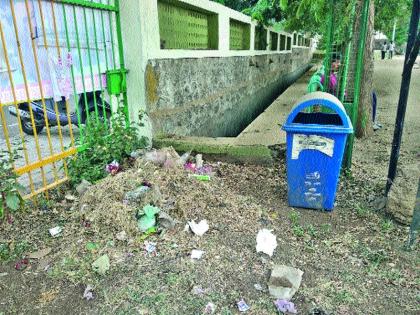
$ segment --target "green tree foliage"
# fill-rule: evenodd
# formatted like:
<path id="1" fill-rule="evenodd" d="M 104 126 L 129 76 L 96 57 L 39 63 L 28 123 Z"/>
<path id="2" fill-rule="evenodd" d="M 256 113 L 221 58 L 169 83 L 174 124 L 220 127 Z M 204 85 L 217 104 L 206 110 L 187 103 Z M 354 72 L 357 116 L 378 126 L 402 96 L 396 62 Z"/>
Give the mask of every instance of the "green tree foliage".
<path id="1" fill-rule="evenodd" d="M 328 16 L 330 0 L 212 0 L 249 15 L 256 20 L 265 25 L 272 25 L 277 22 L 281 22 L 282 26 L 287 30 L 292 31 L 302 31 L 314 34 L 323 34 L 325 30 Z M 397 44 L 401 44 L 406 41 L 407 37 L 408 25 L 411 12 L 411 0 L 373 0 L 375 5 L 375 29 L 382 32 L 391 38 L 393 29 L 394 21 L 397 21 L 396 36 L 396 40 Z M 349 22 L 351 6 L 353 2 L 348 0 L 335 0 L 340 17 L 336 32 L 344 35 L 347 32 L 343 32 Z"/>
<path id="2" fill-rule="evenodd" d="M 398 46 L 407 41 L 408 27 L 411 14 L 412 0 L 375 0 L 375 29 L 384 33 L 387 37 L 391 39 L 393 30 L 394 22 L 396 22 L 396 35 L 395 40 Z"/>

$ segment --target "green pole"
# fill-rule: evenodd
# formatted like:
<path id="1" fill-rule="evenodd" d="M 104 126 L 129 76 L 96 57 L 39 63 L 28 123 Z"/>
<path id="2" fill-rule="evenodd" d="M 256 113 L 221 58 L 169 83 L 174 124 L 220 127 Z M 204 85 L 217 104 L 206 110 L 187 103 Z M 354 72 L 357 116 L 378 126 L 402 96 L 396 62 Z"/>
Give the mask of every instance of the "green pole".
<path id="1" fill-rule="evenodd" d="M 116 30 L 117 34 L 118 50 L 120 69 L 124 71 L 125 71 L 124 54 L 123 42 L 122 38 L 121 25 L 121 20 L 120 11 L 119 0 L 115 0 L 115 4 L 116 10 L 115 14 L 116 18 Z M 127 128 L 130 124 L 130 122 L 128 108 L 128 102 L 126 89 L 124 89 L 122 95 L 123 93 L 123 100 L 125 119 L 126 117 L 126 122 Z"/>
<path id="2" fill-rule="evenodd" d="M 75 73 L 73 62 L 70 67 L 71 67 L 71 72 L 72 84 L 74 99 L 77 116 L 78 123 L 78 127 L 80 132 L 80 142 L 83 143 L 84 137 L 84 130 L 82 124 L 81 115 L 80 110 L 78 104 L 78 96 L 76 88 L 75 77 Z M 62 11 L 64 22 L 65 31 L 67 48 L 67 52 L 71 55 L 71 47 L 69 35 L 68 25 L 66 11 L 64 3 L 62 3 Z"/>
<path id="3" fill-rule="evenodd" d="M 360 97 L 361 83 L 364 65 L 364 52 L 365 48 L 367 31 L 369 16 L 369 12 L 370 0 L 364 0 L 363 4 L 362 19 L 362 26 L 359 40 L 357 60 L 355 77 L 354 100 L 351 112 L 351 120 L 355 131 L 357 130 L 358 116 L 359 105 Z M 355 136 L 353 132 L 349 137 L 347 145 L 347 152 L 345 158 L 345 168 L 349 170 L 351 169 L 352 157 Z"/>
<path id="4" fill-rule="evenodd" d="M 88 24 L 87 20 L 86 9 L 82 8 L 83 11 L 84 21 L 85 36 L 87 49 L 88 59 L 90 71 L 91 80 L 93 97 L 94 103 L 94 110 L 96 118 L 96 121 L 98 124 L 99 120 L 99 115 L 96 97 L 96 92 L 95 87 L 93 70 L 91 54 L 90 40 L 89 33 Z"/>
<path id="5" fill-rule="evenodd" d="M 327 28 L 327 33 L 326 54 L 324 62 L 325 73 L 324 76 L 324 91 L 328 91 L 330 78 L 331 66 L 331 59 L 332 49 L 334 34 L 334 16 L 335 0 L 329 0 L 329 12 Z"/>
<path id="6" fill-rule="evenodd" d="M 342 82 L 340 85 L 340 89 L 339 98 L 342 103 L 344 103 L 345 93 L 347 85 L 347 81 L 349 66 L 350 55 L 352 46 L 353 33 L 354 23 L 355 12 L 356 2 L 353 0 L 352 5 L 351 16 L 350 14 L 349 29 L 348 36 L 349 36 L 345 54 L 345 60 L 343 72 L 342 77 Z"/>

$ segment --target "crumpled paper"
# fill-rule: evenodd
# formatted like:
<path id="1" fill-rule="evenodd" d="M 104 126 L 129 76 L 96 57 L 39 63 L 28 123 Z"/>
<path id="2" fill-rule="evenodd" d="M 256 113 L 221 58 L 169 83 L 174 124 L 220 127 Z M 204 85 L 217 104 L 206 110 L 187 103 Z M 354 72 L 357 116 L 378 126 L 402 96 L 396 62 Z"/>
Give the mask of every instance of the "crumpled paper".
<path id="1" fill-rule="evenodd" d="M 277 243 L 276 237 L 273 233 L 272 235 L 272 230 L 264 229 L 263 229 L 258 232 L 256 240 L 257 241 L 256 250 L 258 252 L 262 252 L 270 256 L 272 256 L 278 244 Z"/>

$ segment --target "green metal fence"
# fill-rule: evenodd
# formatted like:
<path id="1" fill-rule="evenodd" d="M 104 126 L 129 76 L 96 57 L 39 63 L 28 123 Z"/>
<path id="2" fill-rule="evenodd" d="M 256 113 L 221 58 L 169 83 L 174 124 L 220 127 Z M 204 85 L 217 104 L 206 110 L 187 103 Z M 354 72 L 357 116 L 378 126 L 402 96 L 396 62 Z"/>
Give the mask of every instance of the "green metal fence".
<path id="1" fill-rule="evenodd" d="M 158 0 L 158 7 L 159 29 L 161 42 L 160 43 L 162 49 L 185 49 L 210 50 L 218 48 L 218 15 L 210 13 L 188 5 L 178 1 L 166 0 Z"/>
<path id="2" fill-rule="evenodd" d="M 65 159 L 83 149 L 89 122 L 102 121 L 106 127 L 110 127 L 108 121 L 113 111 L 122 108 L 128 125 L 128 103 L 126 91 L 122 36 L 120 23 L 119 0 L 2 0 L 0 4 L 1 15 L 0 28 L 1 53 L 6 67 L 3 72 L 7 75 L 0 77 L 0 122 L 4 138 L 0 136 L 0 143 L 10 154 L 22 148 L 23 157 L 15 163 L 14 168 L 28 189 L 24 198 L 29 198 L 55 187 L 68 180 L 68 171 Z"/>
<path id="3" fill-rule="evenodd" d="M 244 23 L 231 19 L 230 20 L 230 50 L 249 50 L 250 48 L 250 42 L 251 40 L 250 35 L 251 25 L 246 23 Z"/>

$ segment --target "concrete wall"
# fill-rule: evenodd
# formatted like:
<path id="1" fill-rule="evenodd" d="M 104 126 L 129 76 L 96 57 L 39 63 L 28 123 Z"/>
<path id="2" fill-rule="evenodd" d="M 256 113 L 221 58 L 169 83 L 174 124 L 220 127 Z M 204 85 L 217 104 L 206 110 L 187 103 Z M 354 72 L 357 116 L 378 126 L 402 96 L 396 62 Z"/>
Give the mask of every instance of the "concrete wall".
<path id="1" fill-rule="evenodd" d="M 313 48 L 305 48 L 294 45 L 292 50 L 286 51 L 254 50 L 254 37 L 256 24 L 250 17 L 209 0 L 179 0 L 218 15 L 218 50 L 161 50 L 160 43 L 157 0 L 130 0 L 120 2 L 121 22 L 125 52 L 125 60 L 129 72 L 127 78 L 128 97 L 131 119 L 138 122 L 139 112 L 146 112 L 142 133 L 150 138 L 157 133 L 172 133 L 198 135 L 233 135 L 257 113 L 264 109 L 268 102 L 281 91 L 282 87 L 298 75 L 307 66 Z M 249 50 L 235 51 L 229 49 L 229 28 L 230 18 L 249 24 L 251 29 L 251 46 Z M 276 32 L 291 37 L 292 33 Z M 210 115 L 217 120 L 211 123 Z"/>
<path id="2" fill-rule="evenodd" d="M 293 48 L 293 52 L 287 53 L 252 56 L 246 56 L 192 59 L 162 59 L 150 60 L 147 66 L 146 81 L 147 108 L 152 122 L 154 133 L 161 134 L 173 134 L 185 136 L 207 136 L 211 137 L 236 136 L 251 122 L 286 88 L 306 71 L 313 54 L 309 48 Z"/>

